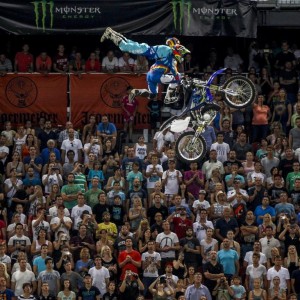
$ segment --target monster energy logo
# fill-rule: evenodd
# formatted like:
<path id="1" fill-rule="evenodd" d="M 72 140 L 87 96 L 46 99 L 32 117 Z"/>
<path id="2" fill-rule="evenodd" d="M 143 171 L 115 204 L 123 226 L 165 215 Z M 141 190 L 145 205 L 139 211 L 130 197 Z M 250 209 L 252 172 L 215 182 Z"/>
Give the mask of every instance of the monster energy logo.
<path id="1" fill-rule="evenodd" d="M 38 1 L 30 2 L 32 3 L 34 7 L 35 21 L 36 27 L 39 29 L 41 25 L 43 32 L 45 32 L 46 26 L 46 20 L 48 12 L 49 12 L 50 18 L 50 28 L 54 27 L 53 26 L 54 12 L 54 3 L 53 1 L 42 0 Z M 41 17 L 41 21 L 40 19 Z"/>
<path id="2" fill-rule="evenodd" d="M 183 31 L 183 27 L 184 15 L 185 7 L 187 7 L 187 23 L 188 29 L 190 26 L 190 21 L 192 4 L 191 1 L 179 0 L 174 0 L 170 3 L 172 3 L 173 17 L 174 21 L 174 25 L 175 29 L 177 29 L 178 21 L 178 10 L 179 12 L 179 28 L 181 34 Z"/>

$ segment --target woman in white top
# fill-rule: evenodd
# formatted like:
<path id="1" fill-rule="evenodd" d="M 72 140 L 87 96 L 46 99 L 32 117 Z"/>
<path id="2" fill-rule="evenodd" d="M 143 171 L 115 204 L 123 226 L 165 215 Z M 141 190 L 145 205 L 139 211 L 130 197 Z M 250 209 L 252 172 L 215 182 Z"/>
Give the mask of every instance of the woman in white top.
<path id="1" fill-rule="evenodd" d="M 57 298 L 59 300 L 75 300 L 76 298 L 76 294 L 72 291 L 70 289 L 70 281 L 69 279 L 65 279 L 63 282 L 63 290 L 58 293 Z"/>

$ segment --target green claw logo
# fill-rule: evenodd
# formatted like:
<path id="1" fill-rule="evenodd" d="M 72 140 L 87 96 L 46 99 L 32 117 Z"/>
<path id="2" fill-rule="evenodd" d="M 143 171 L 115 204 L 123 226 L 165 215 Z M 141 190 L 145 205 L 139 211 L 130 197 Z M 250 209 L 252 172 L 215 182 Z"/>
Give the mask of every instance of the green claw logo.
<path id="1" fill-rule="evenodd" d="M 54 10 L 54 3 L 53 1 L 42 0 L 38 1 L 30 2 L 34 5 L 35 23 L 38 30 L 40 27 L 40 12 L 41 14 L 41 26 L 43 30 L 44 33 L 46 29 L 46 24 L 47 12 L 49 8 L 50 20 L 50 26 L 51 30 L 53 28 Z"/>
<path id="2" fill-rule="evenodd" d="M 190 20 L 192 4 L 191 1 L 179 0 L 174 0 L 170 3 L 172 3 L 173 17 L 174 21 L 174 25 L 175 29 L 177 29 L 178 23 L 178 10 L 179 12 L 179 30 L 181 34 L 183 31 L 183 27 L 184 17 L 185 7 L 187 7 L 187 23 L 188 29 L 190 26 Z"/>

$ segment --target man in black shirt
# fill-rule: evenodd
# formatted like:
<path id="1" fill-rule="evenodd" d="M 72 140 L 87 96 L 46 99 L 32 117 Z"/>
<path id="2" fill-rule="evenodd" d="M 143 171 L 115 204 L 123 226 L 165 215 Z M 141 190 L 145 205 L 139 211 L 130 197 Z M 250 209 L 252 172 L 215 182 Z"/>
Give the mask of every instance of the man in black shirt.
<path id="1" fill-rule="evenodd" d="M 168 208 L 165 206 L 161 204 L 161 195 L 157 193 L 157 194 L 154 195 L 154 205 L 149 208 L 147 212 L 147 216 L 149 220 L 151 227 L 155 222 L 155 216 L 157 212 L 160 212 L 162 215 L 164 220 L 165 219 L 168 217 Z M 149 203 L 150 205 L 152 204 L 150 203 Z"/>
<path id="2" fill-rule="evenodd" d="M 210 261 L 203 265 L 204 280 L 204 284 L 211 292 L 215 288 L 217 284 L 217 280 L 224 276 L 223 266 L 219 263 L 217 261 L 217 252 L 215 251 L 211 251 L 210 254 Z"/>
<path id="3" fill-rule="evenodd" d="M 186 235 L 184 238 L 180 239 L 180 245 L 182 248 L 184 252 L 184 257 L 185 263 L 188 269 L 192 265 L 197 271 L 201 261 L 200 256 L 200 243 L 198 239 L 194 237 L 193 236 L 193 230 L 191 227 L 187 227 L 186 230 Z"/>
<path id="4" fill-rule="evenodd" d="M 92 285 L 92 278 L 90 274 L 86 274 L 84 277 L 84 287 L 80 288 L 78 294 L 78 300 L 100 300 L 100 292 L 98 288 L 93 286 Z"/>

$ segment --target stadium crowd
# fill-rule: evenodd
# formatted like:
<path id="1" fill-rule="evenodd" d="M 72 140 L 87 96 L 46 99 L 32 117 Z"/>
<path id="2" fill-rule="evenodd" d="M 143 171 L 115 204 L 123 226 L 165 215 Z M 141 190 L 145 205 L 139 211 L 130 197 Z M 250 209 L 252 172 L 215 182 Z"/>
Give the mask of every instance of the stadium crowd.
<path id="1" fill-rule="evenodd" d="M 261 51 L 254 42 L 249 46 L 249 65 L 247 76 L 255 83 L 258 93 L 257 99 L 253 105 L 244 109 L 236 110 L 225 107 L 220 93 L 214 93 L 214 99 L 222 109 L 203 134 L 209 149 L 204 162 L 185 164 L 177 159 L 174 147 L 177 136 L 168 129 L 158 132 L 157 125 L 161 120 L 161 105 L 157 98 L 148 102 L 153 145 L 146 144 L 143 135 L 133 142 L 132 123 L 139 103 L 129 97 L 132 86 L 122 102 L 126 130 L 129 123 L 129 143 L 118 144 L 118 131 L 105 114 L 98 125 L 93 114 L 80 133 L 73 128 L 72 122 L 68 121 L 60 131 L 55 130 L 51 121 L 40 117 L 39 124 L 13 124 L 6 122 L 0 136 L 0 171 L 1 175 L 0 196 L 0 299 L 81 300 L 103 299 L 107 300 L 126 299 L 185 300 L 258 299 L 271 300 L 300 299 L 300 205 L 300 94 L 298 90 L 298 68 L 299 50 L 291 50 L 287 42 L 283 41 L 280 50 L 267 47 Z M 3 76 L 8 72 L 73 72 L 80 76 L 84 72 L 147 72 L 149 63 L 142 57 L 132 58 L 125 52 L 118 60 L 110 50 L 100 63 L 99 53 L 93 52 L 85 62 L 79 52 L 74 52 L 71 60 L 65 53 L 63 45 L 59 45 L 57 55 L 52 59 L 44 52 L 34 60 L 25 44 L 22 51 L 16 54 L 14 64 L 3 54 L 0 55 L 0 71 Z M 232 75 L 243 71 L 243 59 L 230 48 L 222 65 L 228 68 L 225 75 L 218 80 L 220 84 Z M 182 67 L 184 74 L 200 77 L 199 68 L 188 53 Z M 218 67 L 216 50 L 212 49 L 203 76 L 204 80 Z M 171 113 L 176 114 L 181 111 L 183 103 L 179 102 L 171 105 Z"/>

